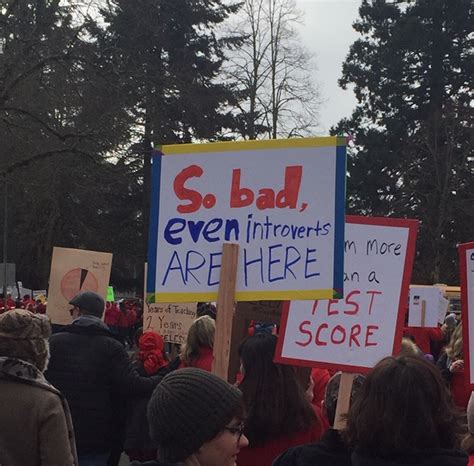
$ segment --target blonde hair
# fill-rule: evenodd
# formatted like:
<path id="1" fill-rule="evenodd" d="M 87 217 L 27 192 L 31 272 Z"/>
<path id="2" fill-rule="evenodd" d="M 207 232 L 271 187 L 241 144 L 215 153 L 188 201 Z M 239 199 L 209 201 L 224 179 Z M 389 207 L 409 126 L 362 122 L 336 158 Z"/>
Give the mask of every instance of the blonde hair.
<path id="1" fill-rule="evenodd" d="M 199 355 L 201 346 L 202 347 L 214 348 L 215 320 L 206 315 L 195 320 L 191 326 L 188 333 L 186 342 L 182 349 L 181 359 L 186 365 L 190 365 Z"/>
<path id="2" fill-rule="evenodd" d="M 463 343 L 462 322 L 456 328 L 452 334 L 449 342 L 446 348 L 446 353 L 449 358 L 454 361 L 454 360 L 463 359 Z"/>
<path id="3" fill-rule="evenodd" d="M 403 337 L 405 338 L 402 338 L 401 348 L 398 356 L 412 357 L 416 357 L 420 356 L 420 351 L 417 346 L 411 339 L 407 338 Z"/>

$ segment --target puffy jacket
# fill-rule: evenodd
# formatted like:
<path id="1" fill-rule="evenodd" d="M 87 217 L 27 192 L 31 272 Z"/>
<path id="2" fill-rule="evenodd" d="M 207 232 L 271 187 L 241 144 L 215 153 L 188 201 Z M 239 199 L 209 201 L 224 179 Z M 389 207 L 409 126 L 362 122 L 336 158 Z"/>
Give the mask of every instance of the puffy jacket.
<path id="1" fill-rule="evenodd" d="M 50 348 L 51 356 L 46 378 L 64 394 L 70 406 L 76 438 L 77 450 L 79 455 L 108 452 L 118 440 L 121 434 L 123 410 L 126 399 L 133 395 L 149 395 L 163 376 L 141 377 L 134 368 L 122 344 L 114 338 L 112 334 L 102 322 L 79 322 L 81 319 L 63 328 L 61 332 L 53 335 L 50 339 Z"/>

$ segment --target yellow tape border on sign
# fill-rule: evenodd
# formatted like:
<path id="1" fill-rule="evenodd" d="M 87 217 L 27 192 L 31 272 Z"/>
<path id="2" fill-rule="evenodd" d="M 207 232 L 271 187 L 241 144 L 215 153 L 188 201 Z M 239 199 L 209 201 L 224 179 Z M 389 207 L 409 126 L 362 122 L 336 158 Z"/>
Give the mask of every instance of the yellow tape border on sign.
<path id="1" fill-rule="evenodd" d="M 249 292 L 241 291 L 237 291 L 235 297 L 235 301 L 243 301 L 294 300 L 306 300 L 329 299 L 335 298 L 337 294 L 334 289 L 323 289 L 319 290 L 289 290 L 267 291 L 253 291 Z M 196 293 L 186 293 L 179 292 L 175 293 L 147 293 L 147 302 L 208 302 L 217 300 L 218 292 Z"/>
<path id="2" fill-rule="evenodd" d="M 178 144 L 157 146 L 157 149 L 165 155 L 177 155 L 182 154 L 236 151 L 293 148 L 330 147 L 338 147 L 346 145 L 346 137 L 335 136 L 333 137 L 299 138 L 278 140 L 238 141 L 229 141 L 223 142 Z"/>

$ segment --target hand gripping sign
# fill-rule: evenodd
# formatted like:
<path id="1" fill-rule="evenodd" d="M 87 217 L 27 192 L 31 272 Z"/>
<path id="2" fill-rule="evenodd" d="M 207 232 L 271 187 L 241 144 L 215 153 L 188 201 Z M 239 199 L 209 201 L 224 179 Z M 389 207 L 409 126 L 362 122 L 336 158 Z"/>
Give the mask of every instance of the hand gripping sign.
<path id="1" fill-rule="evenodd" d="M 461 296 L 461 302 L 463 329 L 464 361 L 464 366 L 468 376 L 467 378 L 470 388 L 474 391 L 474 299 L 474 242 L 459 245 Z"/>
<path id="2" fill-rule="evenodd" d="M 388 219 L 348 216 L 346 220 L 344 279 L 344 299 L 337 300 L 295 301 L 287 303 L 283 311 L 282 324 L 275 361 L 299 365 L 322 366 L 349 372 L 363 372 L 368 370 L 384 357 L 398 352 L 401 342 L 403 320 L 407 302 L 408 290 L 414 255 L 416 234 L 418 222 L 413 220 Z"/>
<path id="3" fill-rule="evenodd" d="M 148 302 L 191 302 L 216 300 L 220 278 L 223 243 L 239 244 L 235 301 L 330 298 L 342 295 L 345 185 L 345 138 L 330 137 L 325 138 L 298 139 L 162 146 L 153 160 L 153 178 L 147 294 Z"/>

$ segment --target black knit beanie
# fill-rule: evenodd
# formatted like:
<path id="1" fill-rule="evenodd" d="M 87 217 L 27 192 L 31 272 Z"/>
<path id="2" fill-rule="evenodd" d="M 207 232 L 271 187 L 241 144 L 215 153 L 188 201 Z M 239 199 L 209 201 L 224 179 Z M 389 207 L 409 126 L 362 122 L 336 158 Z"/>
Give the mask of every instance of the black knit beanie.
<path id="1" fill-rule="evenodd" d="M 147 413 L 151 437 L 158 447 L 158 456 L 161 461 L 170 462 L 181 462 L 194 453 L 206 442 L 214 438 L 232 419 L 239 412 L 242 395 L 239 390 L 220 378 L 204 370 L 193 368 L 183 368 L 175 371 L 167 375 L 156 388 L 149 402 Z"/>

